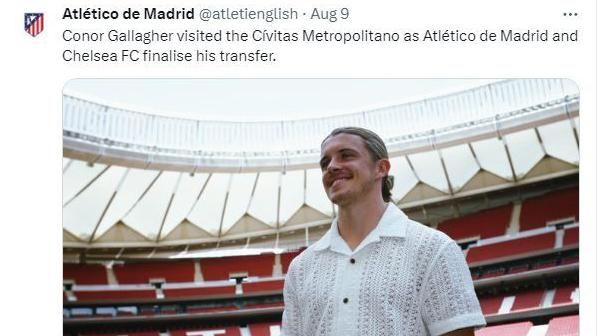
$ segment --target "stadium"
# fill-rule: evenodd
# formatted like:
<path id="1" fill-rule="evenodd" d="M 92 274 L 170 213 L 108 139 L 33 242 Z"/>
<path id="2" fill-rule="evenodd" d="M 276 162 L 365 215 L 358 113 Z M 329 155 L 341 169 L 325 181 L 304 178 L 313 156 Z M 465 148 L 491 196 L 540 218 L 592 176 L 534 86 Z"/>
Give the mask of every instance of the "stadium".
<path id="1" fill-rule="evenodd" d="M 106 85 L 123 99 L 93 96 L 105 80 L 75 80 L 66 84 L 63 97 L 63 335 L 126 335 L 133 336 L 218 335 L 279 336 L 284 303 L 282 292 L 285 275 L 291 260 L 326 233 L 337 211 L 322 189 L 319 164 L 321 140 L 335 127 L 358 126 L 376 131 L 387 143 L 394 182 L 392 201 L 414 220 L 448 234 L 463 250 L 487 325 L 474 333 L 479 336 L 550 336 L 579 335 L 579 92 L 575 84 L 567 79 L 460 80 L 153 80 L 164 92 L 148 96 L 167 101 L 169 87 L 195 86 L 197 109 L 214 109 L 212 116 L 160 113 L 160 106 L 125 104 L 122 99 L 138 100 L 141 80 Z M 336 97 L 369 94 L 362 86 L 388 86 L 396 84 L 403 88 L 423 87 L 422 91 L 390 100 L 332 107 Z M 279 112 L 266 120 L 232 120 L 216 108 L 217 104 L 232 104 L 241 110 L 266 109 L 266 105 Z M 334 110 L 333 114 L 297 114 L 303 117 L 285 117 L 285 102 L 298 110 Z M 238 88 L 264 92 L 252 100 Z M 285 93 L 283 98 L 269 97 L 272 86 Z M 334 84 L 356 91 L 335 93 Z"/>

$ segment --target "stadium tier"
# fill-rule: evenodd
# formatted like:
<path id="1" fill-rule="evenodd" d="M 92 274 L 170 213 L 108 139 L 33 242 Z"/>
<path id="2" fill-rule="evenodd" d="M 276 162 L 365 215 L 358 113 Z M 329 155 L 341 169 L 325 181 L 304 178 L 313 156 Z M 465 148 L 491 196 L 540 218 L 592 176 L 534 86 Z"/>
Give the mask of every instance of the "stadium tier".
<path id="1" fill-rule="evenodd" d="M 575 315 L 571 316 L 561 317 L 555 318 L 550 321 L 547 332 L 545 336 L 579 336 L 579 315 Z"/>
<path id="2" fill-rule="evenodd" d="M 149 283 L 151 279 L 162 279 L 168 282 L 193 282 L 195 272 L 194 263 L 189 261 L 173 261 L 166 263 L 140 262 L 141 263 L 114 264 L 113 269 L 119 284 L 130 284 Z"/>
<path id="3" fill-rule="evenodd" d="M 228 285 L 226 286 L 212 286 L 194 287 L 174 288 L 170 288 L 164 287 L 163 291 L 165 298 L 177 298 L 186 297 L 191 298 L 196 297 L 215 296 L 230 295 L 234 295 L 235 291 L 235 285 Z"/>
<path id="4" fill-rule="evenodd" d="M 524 255 L 532 253 L 539 253 L 551 250 L 555 248 L 555 232 L 549 232 L 532 236 L 508 240 L 496 243 L 471 247 L 467 254 L 467 262 L 470 264 L 485 261 L 499 260 L 504 258 Z"/>
<path id="5" fill-rule="evenodd" d="M 100 264 L 83 264 L 63 263 L 63 279 L 66 280 L 73 281 L 78 284 L 92 285 L 93 284 L 108 284 L 107 273 L 105 266 Z"/>
<path id="6" fill-rule="evenodd" d="M 73 292 L 78 301 L 97 301 L 104 300 L 121 301 L 125 301 L 137 299 L 156 299 L 156 293 L 155 289 L 151 288 L 145 289 L 130 290 L 126 289 L 100 290 L 88 291 L 77 290 Z"/>
<path id="7" fill-rule="evenodd" d="M 243 256 L 201 259 L 200 262 L 204 280 L 208 281 L 221 280 L 228 280 L 231 274 L 247 274 L 248 276 L 271 277 L 273 273 L 274 259 L 275 257 L 273 253 L 265 254 L 250 256 Z"/>
<path id="8" fill-rule="evenodd" d="M 483 239 L 492 237 L 501 236 L 505 234 L 511 219 L 513 206 L 512 204 L 492 209 L 484 210 L 474 214 L 445 221 L 439 224 L 437 229 L 447 234 L 454 240 L 459 240 L 469 238 Z"/>
<path id="9" fill-rule="evenodd" d="M 577 227 L 572 227 L 574 228 L 569 228 L 565 229 L 565 232 L 563 240 L 563 244 L 564 246 L 575 245 L 579 243 L 579 228 Z"/>
<path id="10" fill-rule="evenodd" d="M 568 219 L 574 221 L 578 221 L 579 217 L 579 197 L 578 188 L 570 188 L 563 190 L 559 190 L 556 192 L 551 192 L 541 196 L 529 199 L 523 202 L 520 214 L 520 226 L 521 230 L 528 230 L 543 227 L 548 223 Z"/>
<path id="11" fill-rule="evenodd" d="M 283 280 L 271 280 L 269 281 L 243 282 L 242 287 L 244 293 L 261 292 L 276 291 L 280 292 L 283 288 L 284 282 Z"/>

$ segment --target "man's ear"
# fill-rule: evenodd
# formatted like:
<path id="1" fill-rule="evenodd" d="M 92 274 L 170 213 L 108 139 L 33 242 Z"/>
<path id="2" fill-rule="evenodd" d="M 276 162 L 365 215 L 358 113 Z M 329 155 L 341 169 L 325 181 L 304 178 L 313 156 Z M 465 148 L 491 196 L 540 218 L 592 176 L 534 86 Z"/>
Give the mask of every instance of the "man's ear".
<path id="1" fill-rule="evenodd" d="M 388 176 L 391 166 L 390 161 L 387 159 L 380 159 L 377 163 L 378 174 L 382 177 Z"/>

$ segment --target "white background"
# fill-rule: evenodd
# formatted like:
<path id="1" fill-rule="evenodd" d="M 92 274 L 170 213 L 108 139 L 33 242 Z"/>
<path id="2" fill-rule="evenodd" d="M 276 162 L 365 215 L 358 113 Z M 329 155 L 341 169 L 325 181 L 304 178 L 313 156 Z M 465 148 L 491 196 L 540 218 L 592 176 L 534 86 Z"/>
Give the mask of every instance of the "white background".
<path id="1" fill-rule="evenodd" d="M 301 21 L 292 23 L 282 22 L 273 25 L 255 21 L 214 23 L 188 22 L 64 21 L 60 19 L 65 7 L 118 8 L 160 6 L 166 2 L 153 0 L 125 1 L 53 1 L 29 0 L 11 4 L 1 11 L 2 39 L 1 58 L 2 74 L 0 138 L 2 148 L 0 170 L 1 203 L 0 274 L 2 335 L 59 335 L 62 325 L 62 279 L 61 170 L 62 166 L 61 99 L 63 85 L 68 79 L 89 77 L 112 78 L 161 77 L 168 78 L 300 78 L 497 78 L 566 77 L 577 81 L 581 94 L 581 210 L 581 335 L 595 335 L 595 259 L 596 253 L 595 182 L 596 40 L 595 0 L 479 0 L 351 1 L 251 1 L 254 9 L 293 5 L 300 11 L 314 7 L 351 7 L 351 20 L 334 24 Z M 332 30 L 473 29 L 529 29 L 580 30 L 580 43 L 489 45 L 427 44 L 408 47 L 404 45 L 346 46 L 319 44 L 287 44 L 277 48 L 280 61 L 274 64 L 123 65 L 117 64 L 67 64 L 60 59 L 64 44 L 61 33 L 67 27 L 88 30 L 103 28 L 131 29 L 133 23 L 138 30 L 190 28 L 208 29 L 231 28 L 250 30 L 257 28 L 295 30 L 326 27 Z M 45 31 L 36 38 L 29 37 L 22 28 L 24 12 L 45 12 Z M 209 1 L 215 6 L 247 7 L 248 1 Z M 209 2 L 169 1 L 170 6 L 207 6 Z M 211 49 L 233 47 L 224 43 L 209 45 Z M 576 17 L 563 16 L 564 12 L 578 12 Z M 258 46 L 240 48 L 250 50 Z M 270 49 L 260 44 L 259 49 Z"/>

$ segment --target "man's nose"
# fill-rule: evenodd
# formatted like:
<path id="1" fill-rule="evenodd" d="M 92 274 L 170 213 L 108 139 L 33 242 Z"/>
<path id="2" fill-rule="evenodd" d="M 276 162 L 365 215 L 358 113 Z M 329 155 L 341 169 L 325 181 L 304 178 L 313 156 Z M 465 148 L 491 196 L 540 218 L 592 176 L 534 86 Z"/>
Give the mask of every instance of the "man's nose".
<path id="1" fill-rule="evenodd" d="M 336 171 L 340 169 L 340 166 L 339 161 L 334 158 L 332 158 L 328 164 L 327 169 L 327 170 L 331 172 Z"/>

